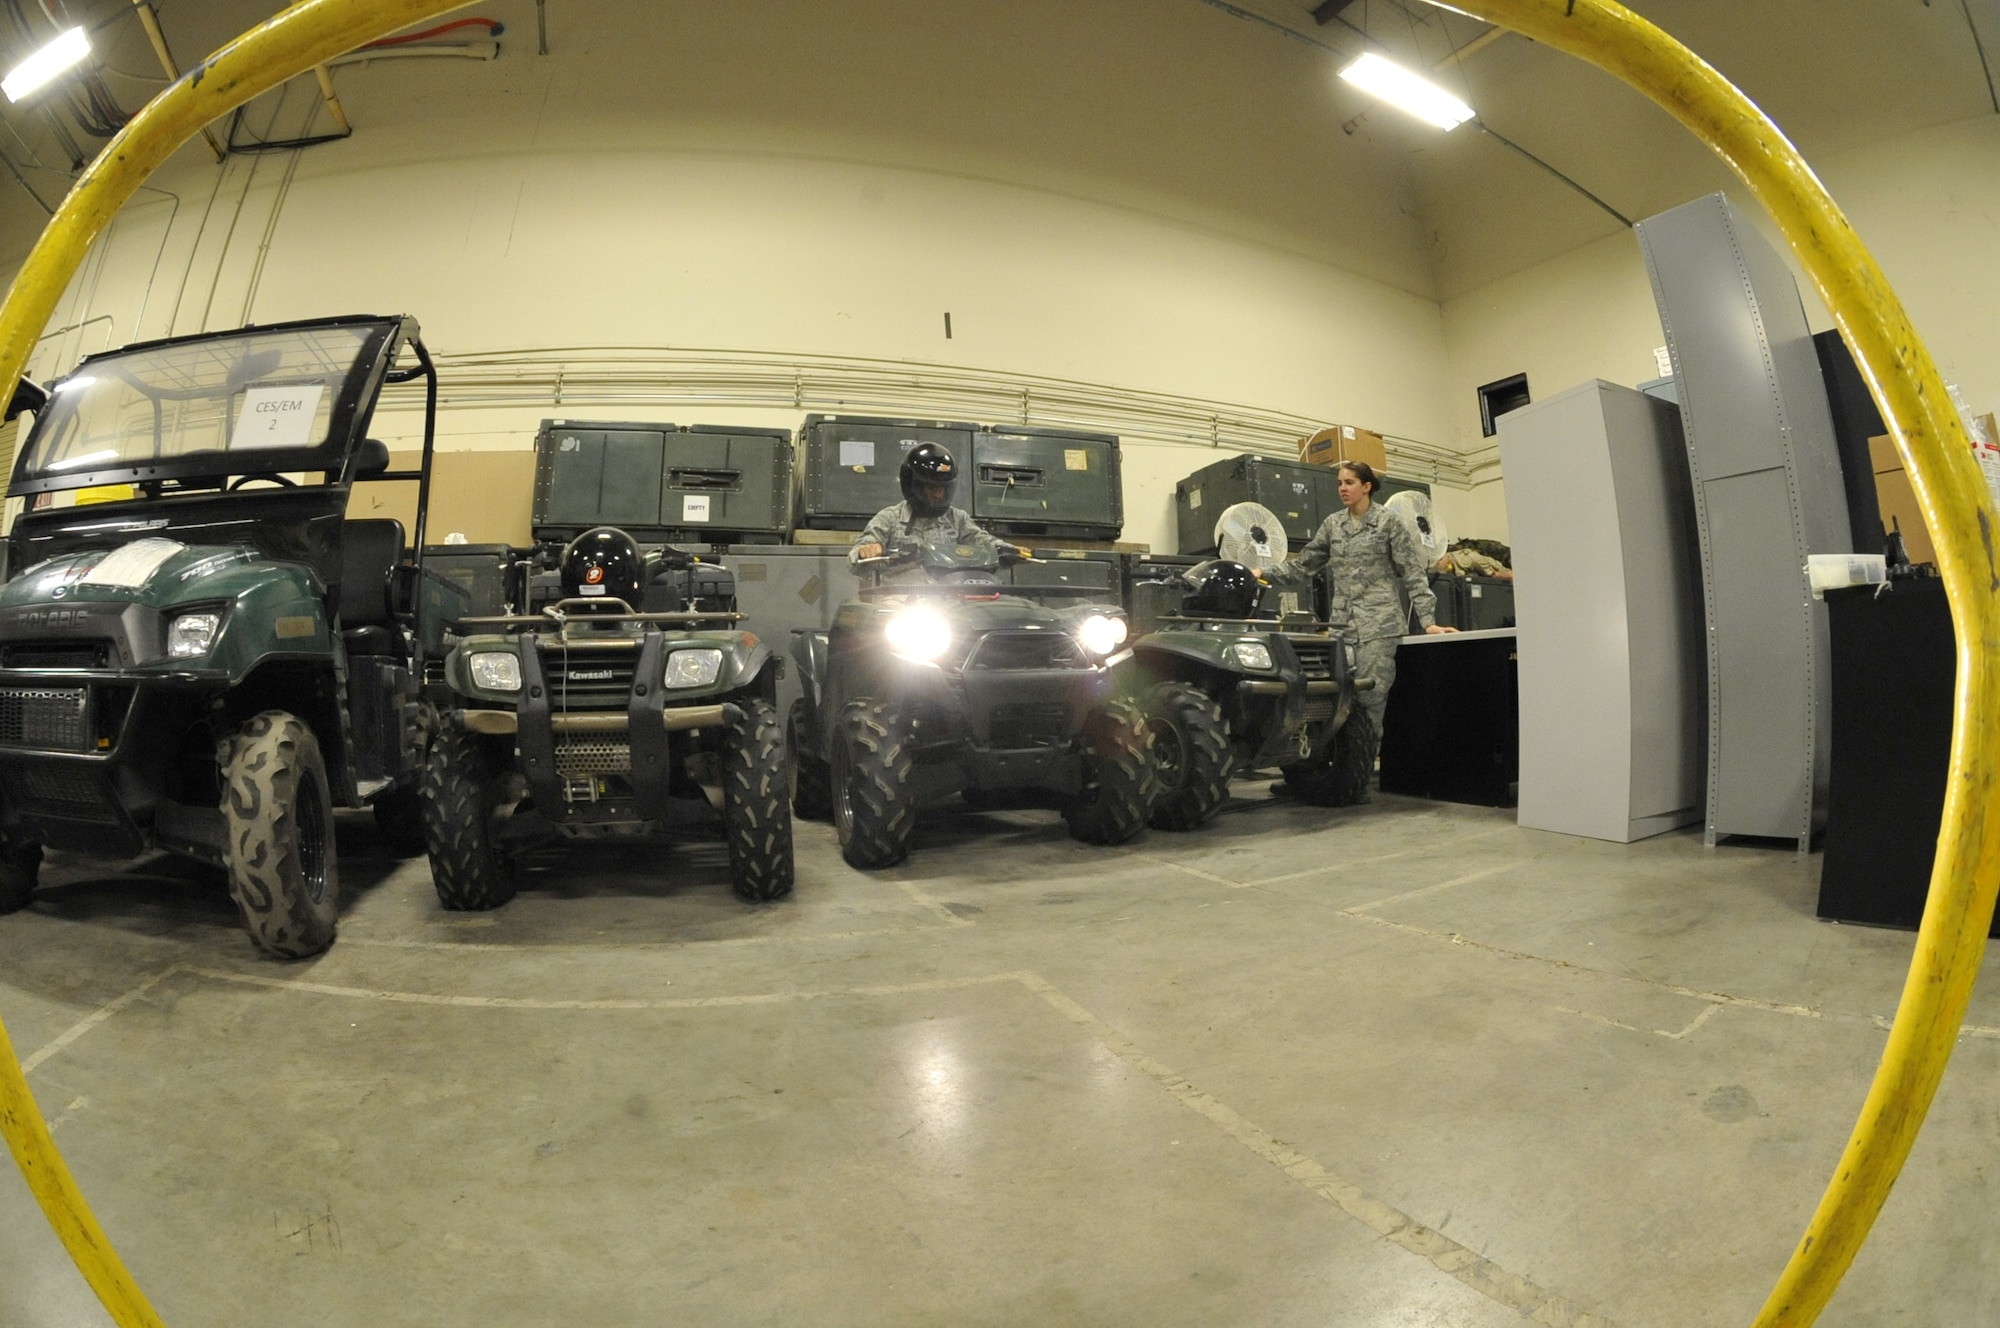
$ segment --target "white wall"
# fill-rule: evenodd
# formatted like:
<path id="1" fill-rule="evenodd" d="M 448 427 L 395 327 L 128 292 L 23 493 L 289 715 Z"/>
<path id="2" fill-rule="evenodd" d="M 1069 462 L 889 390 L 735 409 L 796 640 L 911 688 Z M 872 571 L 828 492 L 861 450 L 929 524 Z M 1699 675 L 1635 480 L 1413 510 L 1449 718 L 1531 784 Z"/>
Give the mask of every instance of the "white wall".
<path id="1" fill-rule="evenodd" d="M 1443 326 L 1435 303 L 1322 263 L 1116 206 L 947 174 L 813 159 L 681 152 L 452 157 L 371 167 L 353 141 L 299 157 L 233 160 L 224 173 L 183 153 L 155 184 L 179 196 L 140 195 L 78 278 L 55 323 L 79 328 L 50 342 L 34 368 L 47 375 L 85 351 L 144 337 L 334 313 L 407 312 L 418 316 L 433 351 L 453 354 L 586 346 L 712 348 L 879 357 L 1059 378 L 1239 403 L 1423 439 L 1443 436 Z M 1127 539 L 1173 549 L 1172 481 L 1216 457 L 1209 447 L 1146 444 L 1127 455 Z M 526 448 L 543 415 L 584 413 L 549 401 L 445 415 L 445 447 Z M 796 425 L 800 413 L 710 406 L 621 412 L 619 417 Z"/>
<path id="2" fill-rule="evenodd" d="M 1987 115 L 1891 140 L 1812 164 L 1895 288 L 1947 381 L 1959 384 L 1975 411 L 2000 409 L 2000 117 Z M 1452 442 L 1467 450 L 1480 442 L 1476 386 L 1525 370 L 1535 399 L 1544 399 L 1592 377 L 1630 385 L 1658 376 L 1651 350 L 1664 341 L 1636 236 L 1615 235 L 1443 303 Z M 1800 276 L 1801 300 L 1815 332 L 1833 325 L 1814 289 Z M 1497 505 L 1494 484 L 1479 484 L 1470 495 L 1446 492 L 1451 503 Z M 1736 193 L 1734 199 L 1790 258 L 1755 200 Z"/>

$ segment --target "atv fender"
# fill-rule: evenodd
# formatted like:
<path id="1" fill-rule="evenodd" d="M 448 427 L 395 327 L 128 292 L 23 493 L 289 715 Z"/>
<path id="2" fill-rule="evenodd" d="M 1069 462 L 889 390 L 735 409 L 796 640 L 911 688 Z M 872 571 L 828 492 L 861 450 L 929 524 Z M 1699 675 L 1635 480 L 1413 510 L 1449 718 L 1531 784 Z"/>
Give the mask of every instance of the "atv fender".
<path id="1" fill-rule="evenodd" d="M 809 711 L 817 713 L 821 706 L 827 669 L 828 653 L 828 633 L 823 630 L 794 630 L 791 652 L 799 667 L 799 676 Z"/>

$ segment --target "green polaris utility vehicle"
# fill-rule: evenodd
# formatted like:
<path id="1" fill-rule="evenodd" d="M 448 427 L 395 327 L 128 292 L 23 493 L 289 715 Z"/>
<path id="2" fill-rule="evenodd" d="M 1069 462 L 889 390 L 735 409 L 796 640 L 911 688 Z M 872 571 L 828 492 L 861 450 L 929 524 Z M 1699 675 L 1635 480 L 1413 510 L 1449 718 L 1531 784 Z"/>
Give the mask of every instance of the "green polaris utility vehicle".
<path id="1" fill-rule="evenodd" d="M 1160 782 L 1150 821 L 1155 828 L 1189 831 L 1206 823 L 1228 799 L 1230 779 L 1239 773 L 1277 767 L 1292 794 L 1315 806 L 1342 806 L 1366 802 L 1377 742 L 1372 719 L 1355 697 L 1372 682 L 1353 679 L 1350 651 L 1339 635 L 1309 614 L 1256 618 L 1263 585 L 1253 568 L 1231 559 L 1213 559 L 1188 569 L 1181 579 L 1179 612 L 1158 616 L 1155 628 L 1133 642 L 1129 697 L 1145 710 Z"/>
<path id="2" fill-rule="evenodd" d="M 410 852 L 422 849 L 417 787 L 433 723 L 422 680 L 463 592 L 420 568 L 436 409 L 436 373 L 412 319 L 363 316 L 281 324 L 151 342 L 93 355 L 51 388 L 17 454 L 9 495 L 28 500 L 5 544 L 10 578 L 0 588 L 0 913 L 28 904 L 44 846 L 113 859 L 166 848 L 222 867 L 251 939 L 268 954 L 291 959 L 323 952 L 335 938 L 340 893 L 332 811 L 370 806 L 392 839 Z M 384 388 L 423 379 L 424 445 L 420 470 L 391 474 L 387 447 L 366 434 Z M 347 518 L 350 492 L 359 482 L 416 481 L 415 539 L 395 520 Z"/>
<path id="3" fill-rule="evenodd" d="M 461 620 L 444 669 L 453 702 L 438 730 L 424 784 L 424 823 L 435 889 L 446 909 L 491 909 L 515 895 L 519 857 L 530 850 L 586 840 L 724 837 L 734 892 L 751 902 L 781 898 L 793 887 L 793 846 L 783 736 L 773 702 L 782 662 L 729 611 L 636 612 L 653 574 L 634 541 L 622 531 L 600 526 L 573 540 L 560 557 L 561 597 L 537 614 Z M 692 572 L 693 559 L 664 549 L 668 575 Z"/>
<path id="4" fill-rule="evenodd" d="M 805 692 L 790 716 L 795 811 L 802 817 L 834 820 L 845 860 L 863 869 L 887 867 L 905 858 L 920 806 L 961 793 L 973 807 L 1055 806 L 1078 841 L 1120 844 L 1143 830 L 1154 791 L 1148 735 L 1138 708 L 1119 698 L 1115 675 L 1128 658 L 1122 608 L 1087 602 L 1051 605 L 1024 596 L 1061 594 L 1057 587 L 1017 588 L 998 583 L 999 558 L 968 545 L 926 540 L 861 564 L 876 583 L 839 609 L 831 631 L 794 634 Z M 911 579 L 885 583 L 882 572 Z"/>

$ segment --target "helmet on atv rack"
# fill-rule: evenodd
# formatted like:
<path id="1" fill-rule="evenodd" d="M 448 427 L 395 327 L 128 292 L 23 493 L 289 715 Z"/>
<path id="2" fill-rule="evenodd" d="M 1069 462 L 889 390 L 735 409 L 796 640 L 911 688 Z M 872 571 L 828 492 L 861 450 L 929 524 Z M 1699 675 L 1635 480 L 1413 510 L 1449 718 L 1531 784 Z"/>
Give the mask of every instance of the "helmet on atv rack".
<path id="1" fill-rule="evenodd" d="M 907 452 L 899 468 L 900 489 L 913 517 L 941 517 L 949 508 L 958 468 L 950 453 L 937 443 L 923 443 Z"/>
<path id="2" fill-rule="evenodd" d="M 600 597 L 621 600 L 635 609 L 642 600 L 642 560 L 637 543 L 622 530 L 605 526 L 585 531 L 565 548 L 560 561 L 561 592 L 564 598 Z"/>
<path id="3" fill-rule="evenodd" d="M 1188 615 L 1240 619 L 1248 619 L 1253 615 L 1259 600 L 1262 587 L 1254 573 L 1242 563 L 1226 559 L 1209 559 L 1187 570 L 1183 578 L 1190 590 L 1182 602 L 1182 611 Z"/>

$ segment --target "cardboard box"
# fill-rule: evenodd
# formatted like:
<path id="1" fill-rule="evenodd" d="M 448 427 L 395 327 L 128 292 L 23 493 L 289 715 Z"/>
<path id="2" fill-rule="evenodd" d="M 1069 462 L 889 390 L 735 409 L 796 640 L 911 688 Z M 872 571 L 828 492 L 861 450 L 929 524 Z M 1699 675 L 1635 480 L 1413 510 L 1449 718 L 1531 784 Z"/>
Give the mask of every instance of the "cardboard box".
<path id="1" fill-rule="evenodd" d="M 1298 459 L 1309 464 L 1335 466 L 1346 461 L 1361 461 L 1380 473 L 1387 467 L 1384 440 L 1380 434 L 1350 426 L 1329 426 L 1300 441 Z"/>
<path id="2" fill-rule="evenodd" d="M 1891 436 L 1881 435 L 1868 439 L 1881 520 L 1885 534 L 1894 528 L 1900 532 L 1911 563 L 1936 562 L 1935 549 L 1912 485 Z"/>
<path id="3" fill-rule="evenodd" d="M 435 452 L 426 543 L 442 545 L 453 530 L 465 534 L 469 542 L 526 545 L 532 541 L 531 522 L 536 454 L 530 450 L 488 451 L 442 450 Z M 348 517 L 391 517 L 403 521 L 406 538 L 413 538 L 418 484 L 414 482 L 357 483 L 350 494 Z M 422 453 L 412 450 L 391 452 L 392 470 L 416 470 Z"/>

